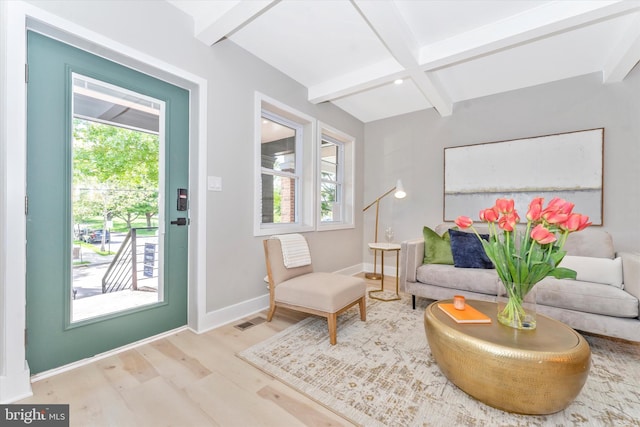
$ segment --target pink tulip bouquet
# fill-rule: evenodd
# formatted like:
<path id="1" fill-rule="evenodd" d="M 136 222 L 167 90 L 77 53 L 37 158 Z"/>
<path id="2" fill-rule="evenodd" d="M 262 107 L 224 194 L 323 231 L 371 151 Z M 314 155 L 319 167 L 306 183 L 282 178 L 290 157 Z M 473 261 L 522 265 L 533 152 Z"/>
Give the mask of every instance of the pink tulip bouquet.
<path id="1" fill-rule="evenodd" d="M 532 200 L 526 215 L 527 223 L 524 234 L 518 235 L 516 224 L 520 222 L 520 217 L 514 207 L 514 199 L 498 199 L 493 207 L 480 211 L 480 221 L 488 223 L 489 233 L 489 241 L 482 239 L 473 226 L 473 222 L 469 217 L 461 216 L 454 221 L 460 229 L 471 228 L 478 237 L 488 257 L 493 263 L 500 279 L 505 287 L 508 300 L 505 308 L 498 313 L 498 320 L 502 323 L 522 329 L 535 329 L 535 320 L 527 322 L 522 305 L 524 298 L 539 281 L 548 276 L 576 279 L 576 271 L 558 266 L 566 254 L 563 248 L 569 233 L 583 230 L 591 224 L 588 216 L 572 212 L 574 204 L 559 198 L 554 198 L 544 207 L 544 198 L 537 197 Z"/>

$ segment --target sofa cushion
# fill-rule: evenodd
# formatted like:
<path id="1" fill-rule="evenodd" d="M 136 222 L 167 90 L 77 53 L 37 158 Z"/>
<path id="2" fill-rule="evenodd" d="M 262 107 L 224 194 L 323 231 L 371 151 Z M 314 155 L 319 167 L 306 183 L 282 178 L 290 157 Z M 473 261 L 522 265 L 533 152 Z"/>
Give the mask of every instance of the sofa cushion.
<path id="1" fill-rule="evenodd" d="M 590 226 L 579 232 L 570 233 L 563 249 L 567 252 L 567 255 L 578 256 L 606 258 L 613 259 L 615 256 L 615 252 L 612 238 L 610 234 L 599 227 Z"/>
<path id="2" fill-rule="evenodd" d="M 579 232 L 570 233 L 563 249 L 570 255 L 581 256 L 605 258 L 613 259 L 615 256 L 615 252 L 612 238 L 610 234 L 599 227 L 590 226 Z M 451 227 L 456 227 L 455 223 L 441 223 L 434 228 L 435 232 L 441 234 Z M 487 225 L 479 222 L 473 226 L 480 233 L 489 233 Z M 521 230 L 525 230 L 526 224 L 520 223 L 517 227 Z"/>
<path id="3" fill-rule="evenodd" d="M 454 263 L 451 247 L 449 232 L 447 231 L 441 236 L 428 227 L 423 227 L 423 231 L 425 250 L 423 263 L 428 264 L 442 264 L 453 265 Z"/>
<path id="4" fill-rule="evenodd" d="M 416 278 L 418 282 L 459 290 L 481 293 L 495 296 L 497 294 L 499 279 L 495 270 L 491 269 L 456 268 L 450 265 L 430 264 L 424 264 L 417 269 Z"/>
<path id="5" fill-rule="evenodd" d="M 637 318 L 639 314 L 639 300 L 632 295 L 616 287 L 596 283 L 565 279 L 558 279 L 547 277 L 536 285 L 537 293 L 536 297 L 539 304 L 583 312 L 618 317 Z"/>
<path id="6" fill-rule="evenodd" d="M 450 228 L 449 233 L 451 241 L 451 249 L 455 267 L 464 268 L 489 269 L 494 268 L 492 261 L 488 258 L 480 241 L 474 233 L 469 233 L 456 230 Z M 488 240 L 489 234 L 480 234 L 481 238 Z"/>
<path id="7" fill-rule="evenodd" d="M 577 274 L 576 280 L 599 283 L 611 285 L 623 290 L 623 277 L 622 262 L 621 258 L 617 258 L 613 259 L 592 257 L 574 256 L 566 255 L 561 262 L 560 266 L 574 270 Z"/>

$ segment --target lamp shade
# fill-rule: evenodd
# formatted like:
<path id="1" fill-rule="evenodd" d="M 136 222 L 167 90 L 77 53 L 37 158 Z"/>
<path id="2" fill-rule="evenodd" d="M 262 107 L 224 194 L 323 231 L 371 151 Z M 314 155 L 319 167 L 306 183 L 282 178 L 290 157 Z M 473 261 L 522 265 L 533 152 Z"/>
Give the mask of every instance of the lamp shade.
<path id="1" fill-rule="evenodd" d="M 406 193 L 400 179 L 398 179 L 397 182 L 394 195 L 395 198 L 401 199 L 405 197 L 406 197 Z"/>

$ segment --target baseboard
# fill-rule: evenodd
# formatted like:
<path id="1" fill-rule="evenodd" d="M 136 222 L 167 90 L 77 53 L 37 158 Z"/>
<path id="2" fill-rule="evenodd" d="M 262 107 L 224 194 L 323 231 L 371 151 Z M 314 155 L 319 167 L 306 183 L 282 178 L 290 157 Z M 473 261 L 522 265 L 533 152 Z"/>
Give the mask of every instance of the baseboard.
<path id="1" fill-rule="evenodd" d="M 348 275 L 352 276 L 357 274 L 363 272 L 363 264 L 357 264 L 334 272 L 334 273 L 339 274 Z"/>
<path id="2" fill-rule="evenodd" d="M 31 377 L 31 382 L 36 382 L 59 374 L 94 362 L 120 353 L 146 344 L 180 332 L 189 328 L 185 325 L 178 328 L 155 335 L 108 351 L 56 368 L 36 374 Z"/>
<path id="3" fill-rule="evenodd" d="M 384 272 L 385 276 L 393 277 L 397 276 L 396 275 L 397 270 L 395 266 L 385 265 Z M 364 263 L 362 267 L 362 271 L 368 272 L 372 272 L 374 271 L 374 267 L 373 263 Z M 376 265 L 376 272 L 381 275 L 381 267 L 378 263 L 378 265 Z"/>
<path id="4" fill-rule="evenodd" d="M 226 307 L 210 312 L 206 313 L 200 326 L 196 333 L 203 333 L 216 328 L 220 327 L 238 320 L 269 308 L 269 294 L 267 294 L 245 301 Z"/>
<path id="5" fill-rule="evenodd" d="M 31 396 L 33 395 L 31 388 L 30 375 L 29 369 L 27 368 L 18 373 L 14 373 L 10 376 L 0 376 L 0 404 L 9 404 Z"/>

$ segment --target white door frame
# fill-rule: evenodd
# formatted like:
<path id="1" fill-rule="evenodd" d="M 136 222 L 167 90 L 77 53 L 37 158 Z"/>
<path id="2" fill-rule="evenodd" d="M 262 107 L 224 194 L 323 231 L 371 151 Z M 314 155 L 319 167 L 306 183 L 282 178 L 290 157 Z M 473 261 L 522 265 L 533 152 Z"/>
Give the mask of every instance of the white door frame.
<path id="1" fill-rule="evenodd" d="M 190 170 L 189 175 L 191 198 L 189 241 L 190 261 L 189 266 L 188 327 L 197 332 L 203 328 L 206 311 L 206 189 L 207 153 L 207 81 L 203 78 L 64 19 L 22 1 L 1 1 L 0 6 L 0 29 L 3 33 L 0 55 L 6 59 L 0 72 L 0 93 L 3 99 L 0 122 L 4 131 L 0 136 L 0 165 L 2 166 L 0 204 L 0 313 L 4 327 L 0 332 L 0 403 L 9 403 L 31 395 L 30 374 L 25 355 L 26 281 L 26 251 L 25 247 L 26 223 L 24 204 L 26 189 L 26 88 L 24 80 L 26 57 L 26 31 L 28 26 L 60 40 L 90 51 L 87 46 L 98 45 L 114 54 L 99 53 L 109 59 L 167 81 L 190 91 Z"/>

